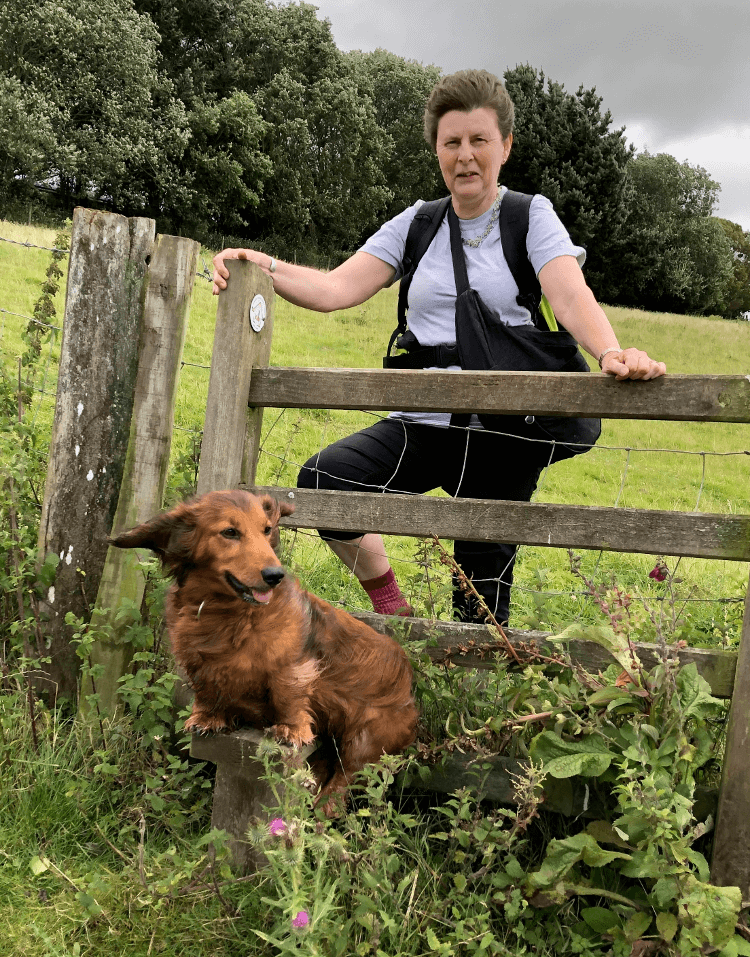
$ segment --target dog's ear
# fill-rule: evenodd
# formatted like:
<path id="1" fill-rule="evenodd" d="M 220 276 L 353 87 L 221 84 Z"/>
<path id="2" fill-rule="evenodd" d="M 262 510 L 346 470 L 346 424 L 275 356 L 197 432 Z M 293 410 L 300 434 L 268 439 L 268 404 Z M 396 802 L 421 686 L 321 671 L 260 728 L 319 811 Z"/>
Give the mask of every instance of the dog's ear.
<path id="1" fill-rule="evenodd" d="M 166 569 L 174 574 L 178 574 L 179 570 L 190 559 L 190 548 L 187 541 L 188 534 L 195 528 L 189 521 L 187 512 L 184 507 L 157 516 L 153 519 L 119 535 L 108 539 L 108 543 L 119 548 L 148 548 L 158 555 Z"/>
<path id="2" fill-rule="evenodd" d="M 292 514 L 295 510 L 295 506 L 293 503 L 279 502 L 267 493 L 260 497 L 261 504 L 269 519 L 274 525 L 278 525 L 280 518 Z"/>
<path id="3" fill-rule="evenodd" d="M 294 503 L 280 502 L 265 493 L 260 500 L 263 508 L 273 526 L 270 538 L 270 542 L 271 546 L 278 555 L 280 543 L 279 522 L 281 517 L 289 515 L 293 513 L 295 509 Z"/>
<path id="4" fill-rule="evenodd" d="M 285 502 L 279 502 L 280 517 L 284 517 L 293 514 L 297 506 L 293 503 Z"/>

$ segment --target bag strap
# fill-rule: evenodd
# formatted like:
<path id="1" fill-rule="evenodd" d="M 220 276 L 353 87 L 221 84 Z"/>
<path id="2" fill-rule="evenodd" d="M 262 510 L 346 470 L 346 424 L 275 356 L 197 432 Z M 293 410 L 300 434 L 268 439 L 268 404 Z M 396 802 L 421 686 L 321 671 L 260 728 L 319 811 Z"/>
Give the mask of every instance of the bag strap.
<path id="1" fill-rule="evenodd" d="M 399 287 L 397 310 L 397 326 L 390 338 L 385 361 L 390 355 L 393 344 L 398 336 L 403 335 L 407 329 L 407 322 L 406 318 L 409 288 L 417 266 L 435 237 L 450 202 L 450 196 L 441 199 L 423 203 L 417 211 L 410 225 L 407 235 L 402 266 L 402 277 Z"/>
<path id="2" fill-rule="evenodd" d="M 528 256 L 526 244 L 529 225 L 529 212 L 533 195 L 507 190 L 503 197 L 500 208 L 500 230 L 503 253 L 515 282 L 519 289 L 517 304 L 528 310 L 535 326 L 545 330 L 549 328 L 548 322 L 539 310 L 542 297 L 541 286 Z"/>
<path id="3" fill-rule="evenodd" d="M 515 282 L 519 289 L 518 304 L 529 311 L 534 325 L 545 330 L 556 327 L 552 312 L 548 318 L 542 312 L 542 298 L 541 287 L 528 257 L 526 243 L 529 225 L 529 210 L 533 195 L 506 190 L 500 206 L 499 224 L 503 253 Z M 393 345 L 397 338 L 407 331 L 407 308 L 409 288 L 418 264 L 432 242 L 448 209 L 452 209 L 449 196 L 441 199 L 423 203 L 412 220 L 407 236 L 402 267 L 403 273 L 399 288 L 397 311 L 398 325 L 391 335 L 383 365 L 387 367 Z M 454 255 L 454 273 L 456 264 Z"/>
<path id="4" fill-rule="evenodd" d="M 457 216 L 451 204 L 448 211 L 448 220 L 450 232 L 450 242 L 457 296 L 460 296 L 469 289 L 468 275 L 459 221 Z"/>

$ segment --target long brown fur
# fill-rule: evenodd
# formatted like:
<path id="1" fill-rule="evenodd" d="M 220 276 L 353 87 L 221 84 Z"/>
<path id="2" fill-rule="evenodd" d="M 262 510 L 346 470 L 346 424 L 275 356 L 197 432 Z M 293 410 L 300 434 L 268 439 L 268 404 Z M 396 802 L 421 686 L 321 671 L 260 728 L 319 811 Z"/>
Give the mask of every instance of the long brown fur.
<path id="1" fill-rule="evenodd" d="M 189 501 L 111 540 L 120 548 L 143 547 L 155 551 L 174 580 L 166 599 L 166 621 L 174 656 L 196 696 L 185 730 L 204 733 L 228 731 L 239 722 L 271 730 L 278 740 L 298 747 L 319 739 L 320 747 L 312 762 L 319 788 L 317 801 L 324 801 L 326 812 L 331 814 L 358 770 L 384 755 L 400 753 L 414 740 L 417 714 L 412 694 L 412 671 L 405 653 L 395 641 L 304 590 L 281 566 L 275 550 L 279 543 L 278 519 L 293 512 L 295 506 L 241 490 L 210 493 Z"/>

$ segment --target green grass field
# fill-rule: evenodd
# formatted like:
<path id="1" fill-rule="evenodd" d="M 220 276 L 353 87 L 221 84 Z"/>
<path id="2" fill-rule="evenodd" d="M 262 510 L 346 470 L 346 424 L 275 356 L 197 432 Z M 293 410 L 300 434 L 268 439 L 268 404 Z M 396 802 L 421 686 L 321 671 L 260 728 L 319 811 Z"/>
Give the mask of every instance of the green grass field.
<path id="1" fill-rule="evenodd" d="M 543 474 L 536 501 L 709 512 L 750 513 L 750 455 L 750 425 L 608 420 L 598 447 L 588 454 L 554 466 Z M 377 368 L 395 322 L 396 288 L 383 291 L 360 307 L 324 316 L 277 301 L 271 364 L 279 366 Z M 747 374 L 750 351 L 750 324 L 605 307 L 622 345 L 638 345 L 667 362 L 669 372 L 677 373 Z M 196 277 L 176 410 L 169 501 L 188 491 L 205 407 L 211 353 L 216 306 L 209 281 Z M 298 466 L 325 444 L 373 421 L 372 413 L 313 410 L 268 410 L 265 416 L 263 450 L 257 480 L 263 484 L 295 485 Z M 569 560 L 566 551 L 528 547 L 519 550 L 512 616 L 514 623 L 554 628 L 591 611 L 588 603 L 570 594 L 579 591 L 568 573 Z M 709 644 L 737 630 L 739 603 L 704 603 L 705 599 L 741 599 L 746 589 L 748 567 L 732 563 L 682 559 L 679 567 L 693 640 Z M 0 242 L 0 355 L 6 374 L 15 375 L 24 321 L 11 313 L 30 316 L 50 254 L 43 250 Z M 350 574 L 341 568 L 313 534 L 294 535 L 293 565 L 306 584 L 328 599 L 362 607 L 365 597 Z M 445 572 L 435 569 L 429 592 L 416 559 L 417 541 L 391 536 L 386 544 L 403 587 L 422 614 L 446 615 L 450 603 Z M 655 561 L 650 555 L 586 554 L 583 566 L 604 582 L 613 577 L 620 586 L 656 600 L 660 590 L 647 576 Z M 55 238 L 52 230 L 1 223 L 0 237 L 49 247 Z M 43 348 L 36 375 L 38 386 L 54 394 L 59 335 Z M 40 393 L 31 412 L 46 429 L 51 423 L 54 399 Z M 64 289 L 57 296 L 58 317 L 62 317 Z M 202 251 L 201 264 L 210 264 L 211 252 Z"/>

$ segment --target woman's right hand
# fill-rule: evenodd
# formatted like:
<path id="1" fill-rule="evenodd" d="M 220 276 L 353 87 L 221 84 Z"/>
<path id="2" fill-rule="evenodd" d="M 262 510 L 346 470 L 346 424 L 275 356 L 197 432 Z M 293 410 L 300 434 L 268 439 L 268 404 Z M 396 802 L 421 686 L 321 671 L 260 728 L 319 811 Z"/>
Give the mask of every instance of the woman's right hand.
<path id="1" fill-rule="evenodd" d="M 229 248 L 223 250 L 214 257 L 213 285 L 212 290 L 213 295 L 218 295 L 222 290 L 226 289 L 229 276 L 229 271 L 224 260 L 233 259 L 245 260 L 254 262 L 263 269 L 266 273 L 270 274 L 270 268 L 271 258 L 266 254 L 251 249 L 239 248 Z"/>
<path id="2" fill-rule="evenodd" d="M 267 275 L 272 279 L 276 293 L 290 303 L 308 309 L 325 313 L 348 308 L 362 303 L 391 282 L 395 273 L 394 267 L 370 254 L 360 250 L 333 271 L 325 273 L 316 269 L 278 260 L 272 273 L 270 267 L 274 261 L 269 254 L 251 249 L 230 249 L 222 251 L 214 257 L 213 294 L 217 295 L 227 287 L 229 272 L 226 264 L 227 260 L 236 259 L 252 261 Z"/>

